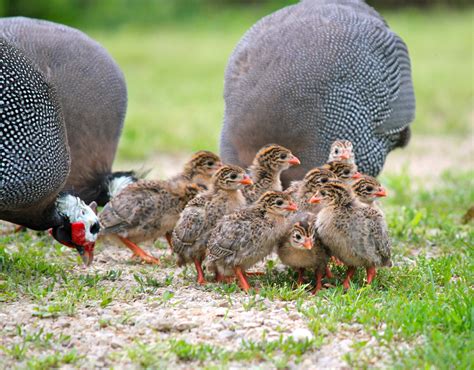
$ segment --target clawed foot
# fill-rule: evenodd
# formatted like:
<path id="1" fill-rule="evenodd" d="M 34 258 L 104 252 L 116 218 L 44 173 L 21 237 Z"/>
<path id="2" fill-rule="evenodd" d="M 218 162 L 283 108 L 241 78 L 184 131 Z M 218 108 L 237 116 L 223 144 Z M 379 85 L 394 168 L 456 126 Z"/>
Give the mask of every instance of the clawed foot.
<path id="1" fill-rule="evenodd" d="M 132 261 L 133 259 L 134 261 L 138 259 L 141 262 L 145 264 L 151 264 L 160 265 L 160 263 L 161 263 L 159 259 L 152 256 L 146 253 L 140 254 L 141 255 L 133 253 L 131 257 Z"/>

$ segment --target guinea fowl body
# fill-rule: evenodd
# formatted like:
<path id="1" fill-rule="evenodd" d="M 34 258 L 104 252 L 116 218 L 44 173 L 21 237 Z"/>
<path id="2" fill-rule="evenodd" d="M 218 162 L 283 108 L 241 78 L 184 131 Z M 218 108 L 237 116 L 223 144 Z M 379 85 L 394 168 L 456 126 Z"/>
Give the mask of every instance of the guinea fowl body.
<path id="1" fill-rule="evenodd" d="M 103 227 L 101 234 L 105 236 L 116 236 L 139 257 L 146 263 L 160 263 L 157 259 L 149 255 L 135 244 L 145 241 L 152 240 L 165 236 L 170 243 L 171 233 L 187 203 L 208 185 L 212 176 L 221 166 L 219 157 L 209 151 L 201 151 L 194 154 L 190 160 L 186 163 L 182 172 L 174 177 L 165 181 L 155 180 L 139 180 L 127 186 L 108 202 L 99 215 L 100 222 Z"/>
<path id="2" fill-rule="evenodd" d="M 279 145 L 273 144 L 267 144 L 258 151 L 255 156 L 252 164 L 249 169 L 253 184 L 243 189 L 242 193 L 249 204 L 257 200 L 261 195 L 267 191 L 282 191 L 282 186 L 280 178 L 281 173 L 286 170 L 291 166 L 300 164 L 299 160 L 287 149 Z"/>
<path id="3" fill-rule="evenodd" d="M 198 273 L 198 283 L 205 283 L 204 275 L 202 269 L 201 264 L 206 254 L 206 247 L 209 236 L 213 228 L 216 224 L 223 216 L 232 212 L 246 203 L 240 189 L 245 185 L 251 184 L 250 178 L 246 175 L 244 170 L 239 167 L 227 165 L 218 170 L 213 178 L 213 182 L 210 189 L 191 200 L 181 214 L 172 234 L 171 242 L 174 253 L 178 255 L 177 265 L 181 266 L 185 264 L 194 262 Z"/>
<path id="4" fill-rule="evenodd" d="M 111 177 L 111 170 L 126 113 L 127 101 L 127 93 L 124 76 L 119 67 L 103 47 L 80 31 L 57 23 L 22 17 L 0 18 L 0 35 L 21 51 L 55 88 L 66 126 L 64 142 L 69 148 L 70 156 L 70 170 L 61 189 L 65 191 L 71 191 L 87 203 L 94 201 L 103 206 L 108 200 L 107 184 Z"/>
<path id="5" fill-rule="evenodd" d="M 388 229 L 383 215 L 379 210 L 365 205 L 356 199 L 348 186 L 339 181 L 331 181 L 320 188 L 312 199 L 311 202 L 323 202 L 323 209 L 318 213 L 316 221 L 316 230 L 323 244 L 328 247 L 332 255 L 336 257 L 349 267 L 348 276 L 344 285 L 348 289 L 351 275 L 356 267 L 365 267 L 369 273 L 369 269 L 375 276 L 375 267 L 391 266 L 391 243 L 388 233 Z M 369 284 L 373 277 L 368 276 Z"/>
<path id="6" fill-rule="evenodd" d="M 322 165 L 328 157 L 331 144 L 335 139 L 347 139 L 353 143 L 358 166 L 362 172 L 375 176 L 381 171 L 387 154 L 395 148 L 406 145 L 410 136 L 409 125 L 414 118 L 415 102 L 411 77 L 410 62 L 406 46 L 376 11 L 362 1 L 352 0 L 306 0 L 280 10 L 263 18 L 247 31 L 234 50 L 227 65 L 224 90 L 225 112 L 220 144 L 221 155 L 224 161 L 246 167 L 251 161 L 255 150 L 268 142 L 276 142 L 290 149 L 302 162 L 302 166 L 283 173 L 282 180 L 286 186 L 291 180 L 300 178 L 310 169 Z"/>
<path id="7" fill-rule="evenodd" d="M 50 85 L 44 76 L 22 52 L 6 41 L 0 38 L 0 95 L 1 107 L 0 128 L 0 219 L 15 223 L 36 230 L 52 229 L 52 235 L 63 244 L 77 249 L 87 264 L 92 262 L 94 244 L 98 230 L 98 220 L 91 208 L 87 206 L 78 198 L 61 192 L 69 174 L 70 159 L 63 116 L 54 88 Z"/>
<path id="8" fill-rule="evenodd" d="M 247 291 L 250 287 L 245 276 L 245 271 L 270 254 L 286 230 L 288 215 L 297 209 L 290 196 L 283 193 L 270 191 L 262 195 L 257 202 L 226 216 L 218 222 L 212 232 L 207 245 L 209 250 L 208 260 L 211 265 L 217 269 L 218 274 L 228 276 L 235 273 L 239 280 L 242 288 Z"/>

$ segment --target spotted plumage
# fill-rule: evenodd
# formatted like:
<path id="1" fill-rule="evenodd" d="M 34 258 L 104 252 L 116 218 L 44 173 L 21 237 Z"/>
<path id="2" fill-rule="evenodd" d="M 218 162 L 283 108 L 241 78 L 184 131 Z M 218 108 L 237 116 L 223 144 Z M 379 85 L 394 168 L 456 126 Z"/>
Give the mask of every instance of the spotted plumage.
<path id="1" fill-rule="evenodd" d="M 316 230 L 323 244 L 328 247 L 331 253 L 349 267 L 344 286 L 348 289 L 350 280 L 357 266 L 367 268 L 367 279 L 370 284 L 375 274 L 375 267 L 391 266 L 391 243 L 386 222 L 382 213 L 376 209 L 365 205 L 356 199 L 349 186 L 338 180 L 333 180 L 319 188 L 311 202 L 322 203 L 323 207 L 316 217 Z"/>
<path id="2" fill-rule="evenodd" d="M 302 162 L 301 166 L 281 174 L 285 187 L 293 180 L 302 178 L 307 171 L 326 162 L 332 142 L 341 138 L 352 141 L 359 171 L 375 176 L 381 171 L 388 153 L 395 148 L 406 145 L 410 134 L 409 124 L 414 120 L 415 102 L 408 51 L 405 44 L 388 26 L 382 17 L 362 0 L 305 0 L 279 10 L 261 19 L 246 32 L 233 51 L 226 68 L 224 89 L 225 111 L 220 143 L 221 155 L 224 161 L 245 167 L 250 163 L 255 150 L 268 142 L 276 142 L 290 149 Z"/>
<path id="3" fill-rule="evenodd" d="M 198 283 L 205 283 L 201 265 L 206 253 L 206 247 L 209 236 L 212 229 L 223 216 L 234 211 L 245 204 L 245 199 L 241 192 L 242 188 L 251 184 L 251 180 L 242 168 L 236 166 L 226 165 L 217 171 L 213 177 L 211 186 L 209 190 L 200 194 L 188 203 L 186 207 L 181 214 L 172 234 L 172 245 L 173 251 L 178 257 L 177 262 L 178 266 L 194 262 L 198 273 Z"/>
<path id="4" fill-rule="evenodd" d="M 247 187 L 243 190 L 243 194 L 247 202 L 251 203 L 257 200 L 264 192 L 272 190 L 275 191 L 281 191 L 282 187 L 280 179 L 280 174 L 291 166 L 300 164 L 299 160 L 291 153 L 291 151 L 279 145 L 274 144 L 270 144 L 261 148 L 255 155 L 252 165 L 249 169 L 250 175 L 253 181 L 253 185 Z"/>
<path id="5" fill-rule="evenodd" d="M 247 291 L 250 287 L 245 277 L 245 271 L 270 254 L 285 231 L 287 224 L 287 218 L 289 214 L 297 209 L 290 196 L 281 192 L 270 191 L 265 193 L 254 203 L 234 213 L 224 216 L 216 225 L 212 232 L 208 242 L 209 255 L 208 260 L 217 270 L 219 274 L 227 276 L 235 273 L 239 280 L 243 289 Z"/>

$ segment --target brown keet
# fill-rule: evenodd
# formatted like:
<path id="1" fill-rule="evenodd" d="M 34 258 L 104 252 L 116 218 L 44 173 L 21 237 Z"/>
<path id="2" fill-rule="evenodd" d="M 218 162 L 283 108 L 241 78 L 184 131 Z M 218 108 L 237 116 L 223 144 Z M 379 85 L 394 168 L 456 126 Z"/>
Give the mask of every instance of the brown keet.
<path id="1" fill-rule="evenodd" d="M 385 189 L 376 178 L 368 175 L 362 175 L 359 179 L 355 180 L 351 185 L 352 190 L 359 200 L 363 203 L 373 207 L 379 208 L 376 201 L 378 198 L 387 196 L 387 193 Z"/>
<path id="2" fill-rule="evenodd" d="M 351 163 L 344 161 L 335 160 L 327 163 L 321 168 L 329 170 L 335 174 L 338 178 L 346 183 L 351 183 L 352 181 L 361 177 L 361 175 L 358 171 L 356 165 Z"/>
<path id="3" fill-rule="evenodd" d="M 329 257 L 315 230 L 315 223 L 316 217 L 314 214 L 306 212 L 298 212 L 295 216 L 291 218 L 293 223 L 280 241 L 277 251 L 279 257 L 283 264 L 298 270 L 298 276 L 297 285 L 303 284 L 303 276 L 305 269 L 315 269 L 316 286 L 312 293 L 315 293 L 322 288 L 322 278 L 327 270 L 326 269 Z"/>
<path id="4" fill-rule="evenodd" d="M 246 278 L 245 271 L 270 254 L 286 230 L 288 219 L 288 215 L 297 210 L 297 206 L 289 195 L 279 192 L 270 191 L 263 194 L 255 203 L 228 215 L 218 222 L 212 232 L 208 242 L 209 255 L 208 260 L 219 276 L 227 276 L 235 274 L 240 283 L 241 288 L 247 291 L 251 288 Z"/>
<path id="5" fill-rule="evenodd" d="M 236 166 L 226 165 L 217 171 L 213 177 L 209 190 L 200 194 L 188 203 L 186 207 L 181 214 L 172 234 L 171 244 L 174 252 L 177 256 L 177 265 L 181 266 L 185 264 L 194 262 L 197 272 L 197 283 L 204 284 L 205 280 L 201 265 L 206 253 L 206 246 L 210 233 L 218 220 L 227 214 L 234 211 L 245 204 L 245 200 L 240 190 L 245 186 L 251 185 L 252 181 L 242 168 Z"/>
<path id="6" fill-rule="evenodd" d="M 292 154 L 290 150 L 279 145 L 275 144 L 269 144 L 260 149 L 255 156 L 252 164 L 249 169 L 250 175 L 254 184 L 243 189 L 243 194 L 246 199 L 247 203 L 251 203 L 255 201 L 266 191 L 281 191 L 282 187 L 280 177 L 281 172 L 287 170 L 290 166 L 299 165 L 300 161 Z"/>
<path id="7" fill-rule="evenodd" d="M 349 186 L 338 180 L 332 180 L 320 188 L 311 199 L 310 203 L 322 203 L 323 207 L 316 217 L 316 230 L 323 244 L 329 248 L 330 252 L 348 266 L 347 276 L 342 285 L 347 289 L 356 267 L 365 267 L 367 271 L 367 282 L 371 283 L 376 273 L 376 267 L 391 266 L 391 243 L 386 222 L 382 213 L 377 209 L 365 205 L 356 198 Z"/>
<path id="8" fill-rule="evenodd" d="M 143 251 L 136 243 L 159 238 L 165 236 L 170 243 L 172 231 L 180 215 L 186 204 L 208 185 L 212 176 L 221 165 L 219 157 L 210 152 L 202 151 L 197 153 L 186 163 L 182 172 L 169 180 L 140 180 L 127 186 L 105 206 L 99 216 L 102 227 L 101 235 L 118 237 L 133 253 L 147 263 L 159 263 L 159 260 Z"/>

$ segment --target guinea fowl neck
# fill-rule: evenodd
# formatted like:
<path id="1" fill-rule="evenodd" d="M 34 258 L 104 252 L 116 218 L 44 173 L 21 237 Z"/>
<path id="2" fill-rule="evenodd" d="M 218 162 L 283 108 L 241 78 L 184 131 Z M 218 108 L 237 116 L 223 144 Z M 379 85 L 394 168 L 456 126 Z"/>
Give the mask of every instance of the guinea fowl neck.
<path id="1" fill-rule="evenodd" d="M 280 184 L 280 175 L 282 171 L 275 171 L 267 168 L 260 165 L 253 165 L 249 168 L 251 175 L 253 181 L 255 185 L 262 184 Z"/>

